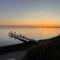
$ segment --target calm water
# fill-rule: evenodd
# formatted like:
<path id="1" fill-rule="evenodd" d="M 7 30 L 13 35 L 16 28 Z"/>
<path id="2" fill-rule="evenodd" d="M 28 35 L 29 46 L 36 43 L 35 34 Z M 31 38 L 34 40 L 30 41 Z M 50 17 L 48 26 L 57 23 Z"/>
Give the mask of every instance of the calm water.
<path id="1" fill-rule="evenodd" d="M 17 32 L 17 34 L 21 33 L 21 34 L 26 36 L 27 37 L 32 38 L 36 40 L 43 39 L 47 39 L 55 36 L 60 34 L 60 28 L 31 28 L 17 27 L 0 27 L 0 46 L 10 45 L 14 44 L 18 44 L 22 42 L 19 41 L 14 39 L 15 38 L 10 38 L 8 35 L 9 31 Z"/>

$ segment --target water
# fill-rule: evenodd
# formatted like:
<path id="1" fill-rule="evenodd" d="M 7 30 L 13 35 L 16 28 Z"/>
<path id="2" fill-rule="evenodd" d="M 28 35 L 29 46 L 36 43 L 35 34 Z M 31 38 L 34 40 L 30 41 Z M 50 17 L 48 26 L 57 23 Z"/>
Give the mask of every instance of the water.
<path id="1" fill-rule="evenodd" d="M 55 37 L 55 36 L 60 34 L 60 28 L 34 28 L 20 27 L 0 27 L 0 46 L 10 45 L 22 43 L 18 40 L 13 39 L 15 38 L 10 38 L 8 35 L 9 31 L 17 32 L 17 34 L 21 33 L 21 34 L 26 36 L 27 37 L 35 39 L 35 40 L 46 39 L 53 37 Z"/>

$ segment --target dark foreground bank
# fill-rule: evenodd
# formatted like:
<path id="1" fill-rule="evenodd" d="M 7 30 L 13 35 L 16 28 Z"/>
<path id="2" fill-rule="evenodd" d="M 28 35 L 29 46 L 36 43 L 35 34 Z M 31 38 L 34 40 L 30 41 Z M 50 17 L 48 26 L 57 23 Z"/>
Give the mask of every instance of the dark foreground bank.
<path id="1" fill-rule="evenodd" d="M 12 55 L 16 57 L 17 56 L 17 54 L 15 54 L 17 52 L 19 53 L 19 51 L 21 56 L 22 56 L 21 54 L 23 54 L 24 55 L 23 52 L 25 53 L 26 51 L 28 52 L 26 53 L 25 57 L 23 58 L 23 60 L 29 60 L 30 59 L 30 60 L 43 60 L 43 59 L 49 60 L 50 59 L 50 60 L 55 60 L 56 59 L 57 60 L 59 58 L 60 59 L 60 36 L 57 36 L 49 39 L 50 39 L 40 40 L 38 42 L 32 41 L 32 42 L 22 43 L 23 44 L 9 45 L 9 46 L 0 47 L 0 54 L 1 56 L 3 55 L 4 56 L 5 53 L 5 56 L 11 56 Z M 27 51 L 27 49 L 29 50 Z M 8 53 L 8 55 L 6 55 Z M 22 53 L 21 52 L 22 52 Z M 10 54 L 11 53 L 11 54 Z M 19 54 L 18 55 L 19 55 Z"/>
<path id="2" fill-rule="evenodd" d="M 36 44 L 38 43 L 34 42 L 26 42 L 28 43 L 23 43 L 19 44 L 11 45 L 0 47 L 0 55 L 10 53 L 11 52 L 22 51 L 31 47 Z"/>
<path id="3" fill-rule="evenodd" d="M 56 36 L 56 37 L 49 39 L 44 40 L 46 41 L 42 40 L 44 41 L 39 41 L 40 43 L 35 46 L 31 47 L 27 52 L 24 58 L 22 59 L 25 60 L 60 60 L 60 36 Z"/>
<path id="4" fill-rule="evenodd" d="M 60 35 L 49 39 L 39 40 L 37 41 L 39 42 L 34 41 L 30 41 L 30 42 L 18 44 L 6 46 L 0 47 L 0 55 L 3 54 L 9 53 L 12 52 L 24 50 L 29 48 L 35 45 L 45 45 L 56 46 L 54 47 L 58 46 L 59 48 L 60 44 Z"/>

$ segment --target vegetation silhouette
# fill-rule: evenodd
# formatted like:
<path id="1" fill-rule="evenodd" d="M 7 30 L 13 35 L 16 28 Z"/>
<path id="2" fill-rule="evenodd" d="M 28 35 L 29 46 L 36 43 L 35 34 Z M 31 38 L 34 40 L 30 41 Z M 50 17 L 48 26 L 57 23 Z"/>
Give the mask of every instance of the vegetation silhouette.
<path id="1" fill-rule="evenodd" d="M 44 42 L 45 44 L 38 44 L 32 47 L 27 50 L 26 54 L 22 60 L 45 60 L 46 59 L 46 60 L 60 60 L 60 35 L 50 39 L 47 39 L 42 41 L 39 41 L 41 43 L 41 42 Z M 48 42 L 47 41 L 48 41 Z M 46 42 L 47 42 L 47 43 Z"/>

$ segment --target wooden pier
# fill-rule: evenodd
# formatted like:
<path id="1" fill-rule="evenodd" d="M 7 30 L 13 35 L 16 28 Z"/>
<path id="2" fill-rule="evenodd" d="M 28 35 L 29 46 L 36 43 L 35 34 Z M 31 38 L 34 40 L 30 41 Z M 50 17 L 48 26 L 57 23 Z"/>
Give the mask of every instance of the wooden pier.
<path id="1" fill-rule="evenodd" d="M 24 42 L 24 43 L 28 42 L 32 42 L 36 40 L 32 39 L 26 37 L 21 34 L 17 35 L 16 32 L 10 32 L 8 33 L 10 37 L 17 39 Z"/>

